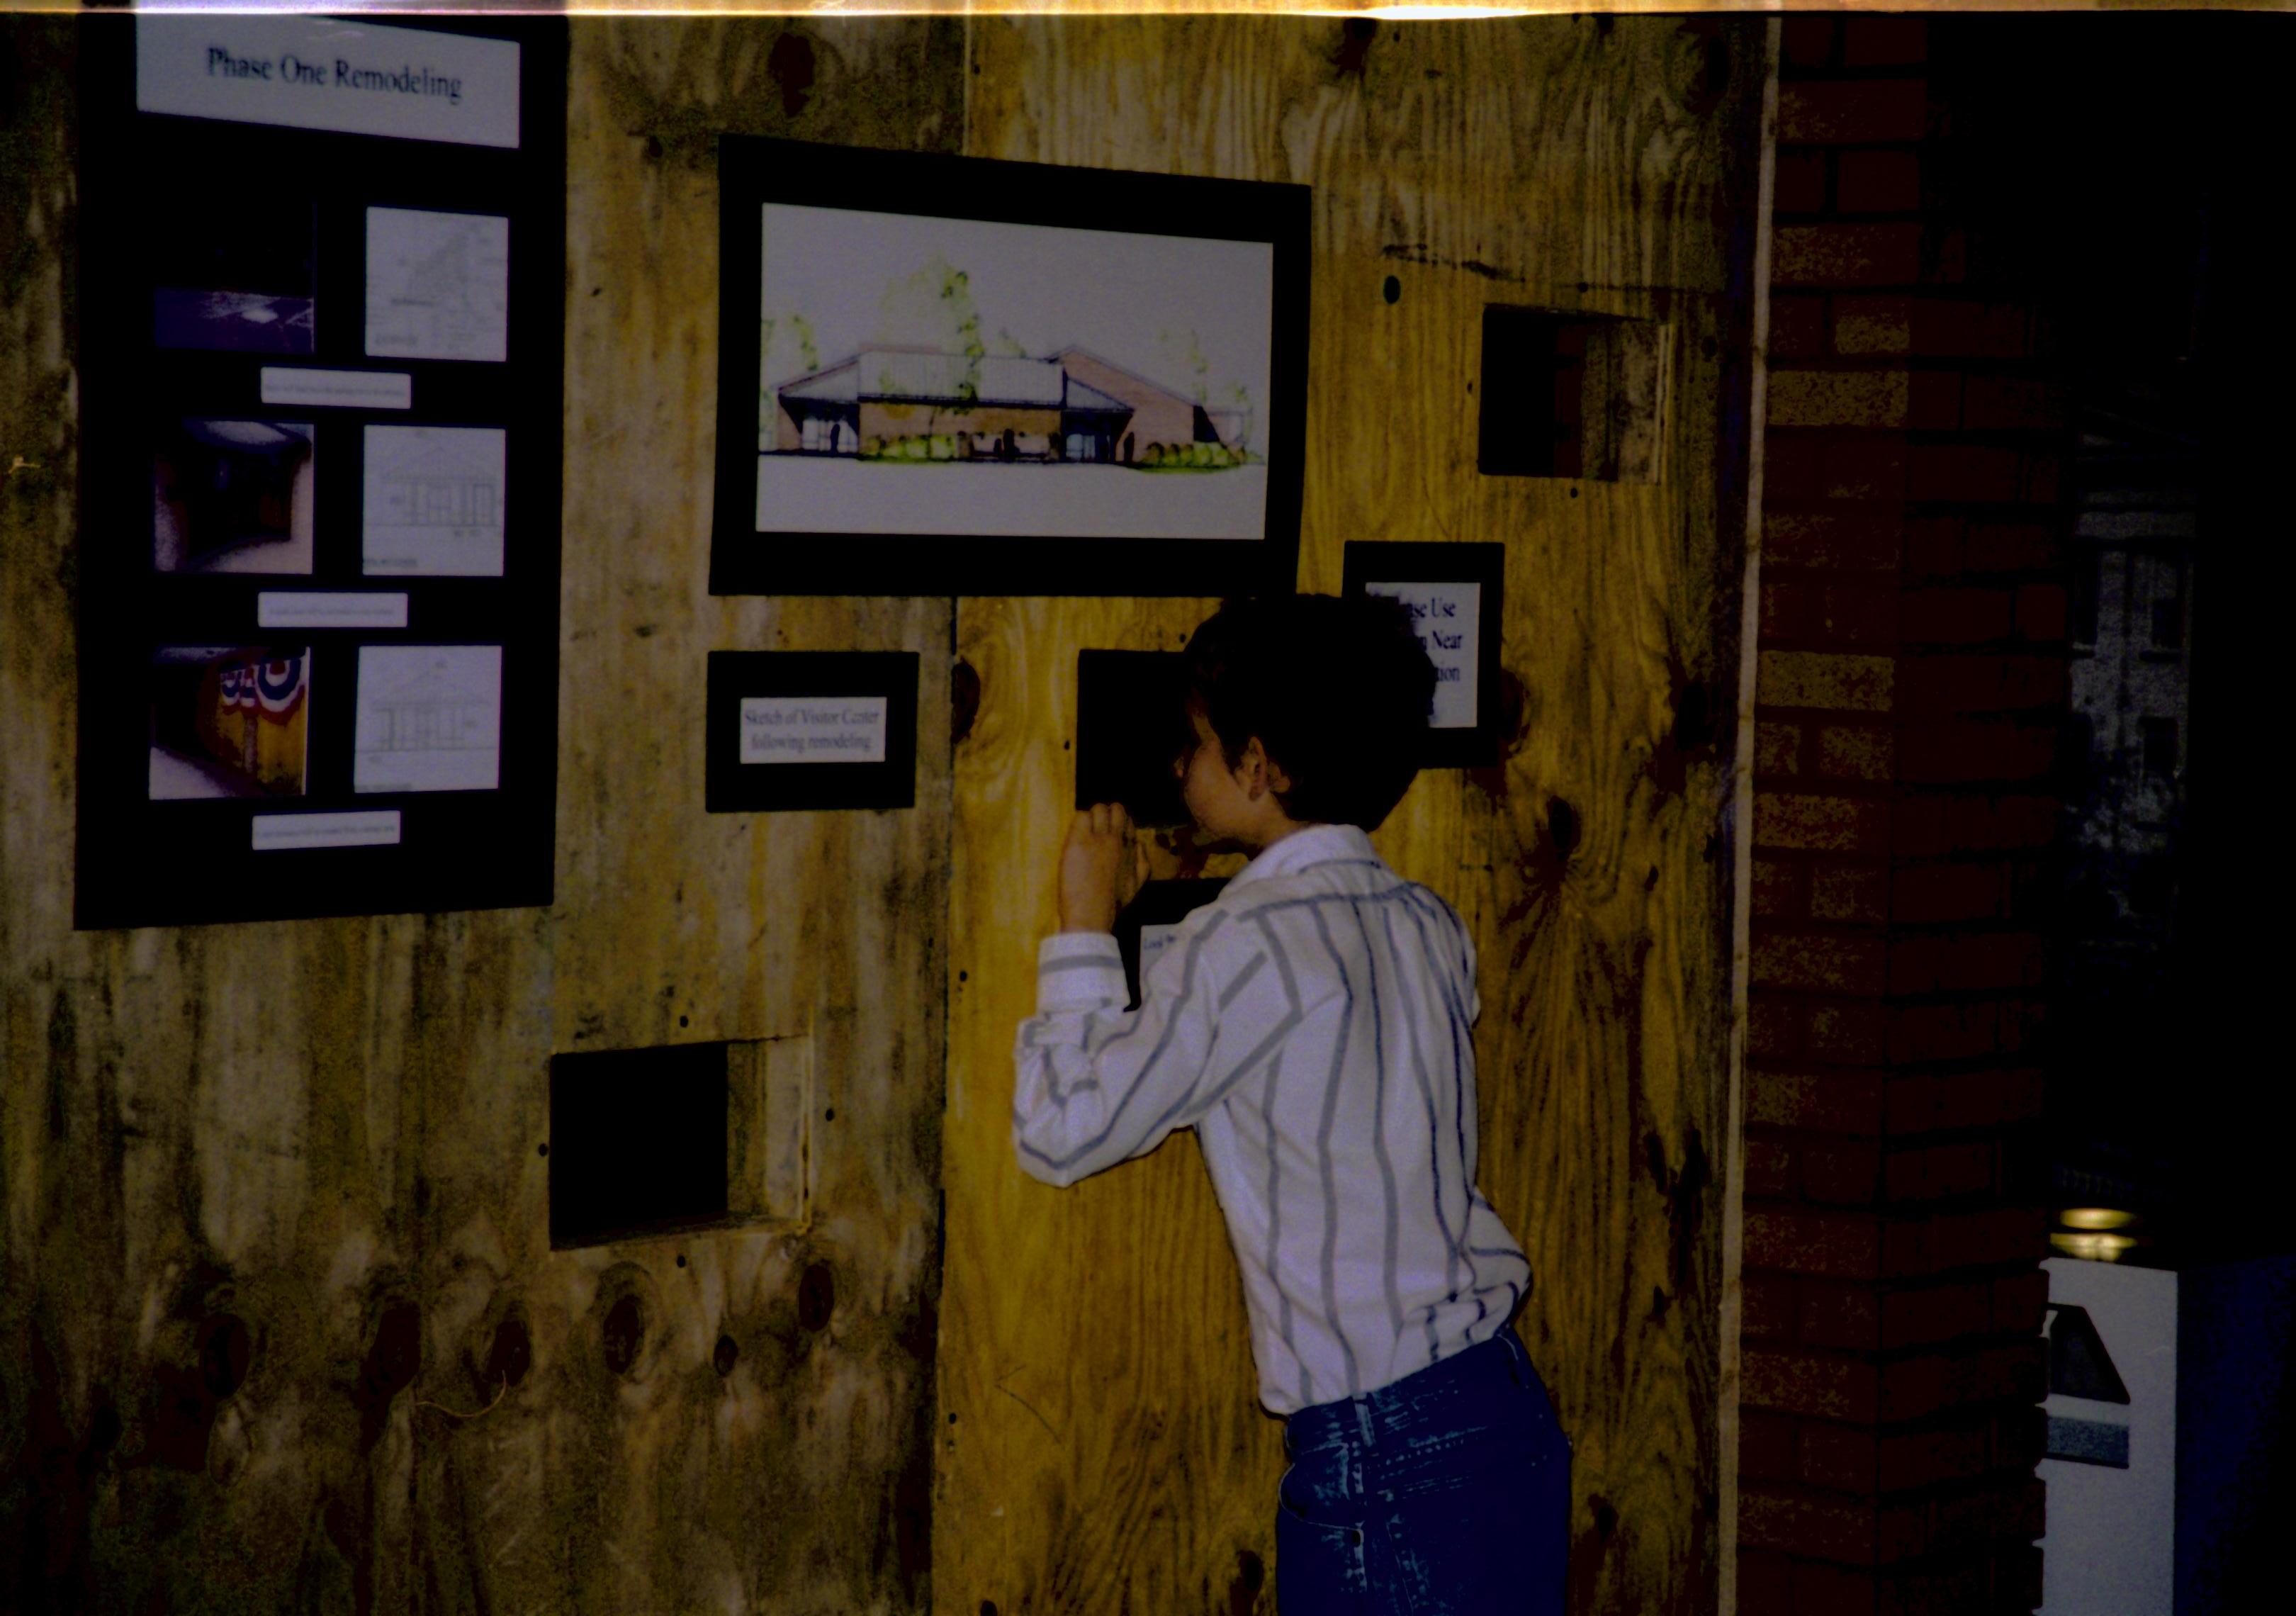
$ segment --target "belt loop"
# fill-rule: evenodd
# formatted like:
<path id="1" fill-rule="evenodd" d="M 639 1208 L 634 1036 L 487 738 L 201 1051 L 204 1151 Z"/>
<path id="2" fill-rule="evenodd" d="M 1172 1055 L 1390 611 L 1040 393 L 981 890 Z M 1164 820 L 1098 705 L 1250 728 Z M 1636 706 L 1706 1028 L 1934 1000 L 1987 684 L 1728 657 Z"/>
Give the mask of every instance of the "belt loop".
<path id="1" fill-rule="evenodd" d="M 1356 1415 L 1358 1430 L 1366 1448 L 1376 1447 L 1376 1440 L 1366 1398 L 1362 1395 L 1358 1395 L 1351 1399 Z"/>
<path id="2" fill-rule="evenodd" d="M 1500 1336 L 1505 1346 L 1510 1374 L 1520 1389 L 1529 1385 L 1523 1372 L 1528 1366 L 1527 1351 L 1511 1326 L 1503 1326 Z"/>

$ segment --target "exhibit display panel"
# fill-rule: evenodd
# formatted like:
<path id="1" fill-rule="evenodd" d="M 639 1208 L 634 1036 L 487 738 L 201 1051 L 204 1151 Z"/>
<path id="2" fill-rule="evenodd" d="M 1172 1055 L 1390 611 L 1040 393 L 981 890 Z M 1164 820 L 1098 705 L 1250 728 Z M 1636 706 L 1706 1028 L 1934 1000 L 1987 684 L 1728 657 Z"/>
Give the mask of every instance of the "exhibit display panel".
<path id="1" fill-rule="evenodd" d="M 553 874 L 564 233 L 563 29 L 506 22 L 385 26 L 289 15 L 91 19 L 82 38 L 83 537 L 77 923 L 93 928 L 546 903 Z"/>
<path id="2" fill-rule="evenodd" d="M 1293 584 L 1304 457 L 1309 194 L 1304 186 L 726 137 L 719 144 L 722 255 L 717 498 L 710 576 L 713 593 L 1147 595 L 1288 591 Z"/>

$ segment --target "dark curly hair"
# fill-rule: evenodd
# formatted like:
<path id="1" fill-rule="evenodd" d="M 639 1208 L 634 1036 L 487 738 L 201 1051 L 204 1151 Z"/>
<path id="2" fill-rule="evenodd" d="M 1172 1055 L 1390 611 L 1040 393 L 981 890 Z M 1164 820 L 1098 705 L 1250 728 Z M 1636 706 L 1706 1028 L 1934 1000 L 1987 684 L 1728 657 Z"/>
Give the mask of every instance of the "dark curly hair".
<path id="1" fill-rule="evenodd" d="M 1230 601 L 1196 629 L 1185 652 L 1186 694 L 1190 709 L 1202 711 L 1233 767 L 1254 735 L 1291 780 L 1277 800 L 1293 819 L 1377 828 L 1414 779 L 1436 682 L 1435 671 L 1402 604 L 1383 596 L 1288 595 Z"/>

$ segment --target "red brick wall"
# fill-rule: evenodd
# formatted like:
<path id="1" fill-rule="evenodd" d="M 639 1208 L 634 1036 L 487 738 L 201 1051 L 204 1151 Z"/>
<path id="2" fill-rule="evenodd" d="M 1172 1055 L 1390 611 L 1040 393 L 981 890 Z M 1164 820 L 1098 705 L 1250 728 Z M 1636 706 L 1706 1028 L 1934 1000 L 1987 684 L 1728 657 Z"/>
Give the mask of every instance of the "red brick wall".
<path id="1" fill-rule="evenodd" d="M 2034 914 L 2058 808 L 2049 782 L 2067 690 L 2058 474 L 2064 457 L 2062 401 L 2038 360 L 2031 301 L 1978 283 L 1969 226 L 1942 193 L 1939 144 L 1949 129 L 1920 18 L 1801 14 L 1784 23 L 1758 683 L 1754 913 L 1746 1153 L 1740 1599 L 1746 1616 L 2030 1611 L 2039 1601 L 2040 1484 L 2044 1215 L 2017 1197 L 2006 1171 L 2041 1103 L 2030 1047 L 2040 1020 L 2046 954 Z"/>

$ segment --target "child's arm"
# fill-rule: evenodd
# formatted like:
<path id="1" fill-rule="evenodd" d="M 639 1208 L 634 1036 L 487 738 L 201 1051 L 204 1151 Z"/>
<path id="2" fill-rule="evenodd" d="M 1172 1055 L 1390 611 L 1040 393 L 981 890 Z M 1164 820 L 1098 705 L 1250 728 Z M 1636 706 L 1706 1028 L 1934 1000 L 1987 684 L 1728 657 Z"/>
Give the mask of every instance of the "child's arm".
<path id="1" fill-rule="evenodd" d="M 1217 1073 L 1233 1063 L 1214 1059 L 1222 1034 L 1267 1018 L 1297 1021 L 1287 972 L 1269 972 L 1256 940 L 1242 938 L 1223 915 L 1192 922 L 1144 974 L 1142 1008 L 1126 1012 L 1127 986 L 1115 939 L 1106 930 L 1116 912 L 1116 890 L 1132 851 L 1129 824 L 1119 808 L 1079 815 L 1062 857 L 1062 906 L 1064 931 L 1040 946 L 1038 1011 L 1018 1030 L 1013 1120 L 1016 1152 L 1027 1172 L 1062 1185 L 1147 1151 L 1171 1131 L 1200 1118 L 1257 1057 L 1263 1038 L 1226 1044 L 1252 1052 L 1223 1078 Z M 1222 999 L 1249 974 L 1283 979 L 1271 1005 L 1264 991 L 1242 1005 Z"/>

